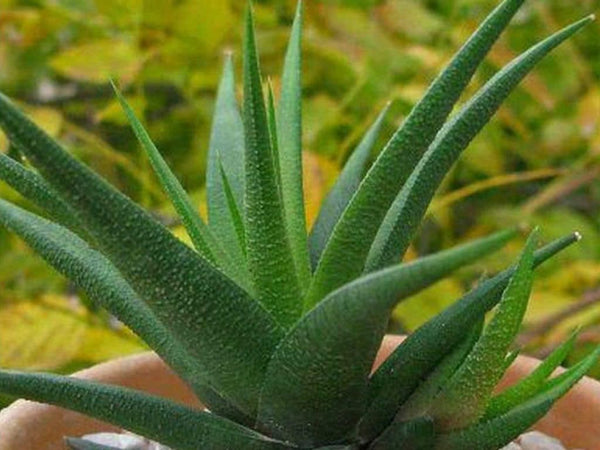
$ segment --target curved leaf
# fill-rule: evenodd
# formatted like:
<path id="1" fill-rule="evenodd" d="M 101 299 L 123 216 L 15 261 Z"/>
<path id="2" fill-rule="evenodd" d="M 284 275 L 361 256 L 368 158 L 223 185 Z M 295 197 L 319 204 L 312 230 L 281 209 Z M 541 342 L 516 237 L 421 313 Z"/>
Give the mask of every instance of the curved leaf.
<path id="1" fill-rule="evenodd" d="M 390 140 L 366 175 L 334 229 L 320 260 L 304 302 L 306 311 L 310 309 L 331 291 L 359 276 L 363 271 L 367 256 L 381 223 L 398 192 L 445 121 L 465 87 L 493 44 L 521 5 L 524 0 L 506 0 L 496 8 L 461 49 L 431 86 L 423 98 L 413 109 L 401 127 Z"/>
<path id="2" fill-rule="evenodd" d="M 369 446 L 369 450 L 395 450 L 399 449 L 406 450 L 430 450 L 434 444 L 435 436 L 434 424 L 431 418 L 427 417 L 422 417 L 410 421 L 400 422 L 395 422 L 378 438 Z"/>
<path id="3" fill-rule="evenodd" d="M 105 385 L 69 377 L 44 374 L 32 374 L 9 371 L 0 371 L 0 391 L 14 396 L 67 408 L 113 424 L 179 450 L 196 450 L 200 448 L 209 450 L 228 450 L 234 448 L 253 450 L 285 450 L 291 447 L 266 438 L 251 430 L 214 414 L 197 410 L 160 398 L 129 389 Z"/>
<path id="4" fill-rule="evenodd" d="M 389 210 L 378 232 L 368 256 L 365 270 L 373 271 L 394 263 L 402 257 L 422 219 L 430 202 L 443 179 L 463 151 L 489 120 L 516 86 L 547 54 L 590 22 L 591 18 L 588 17 L 567 27 L 534 46 L 507 65 L 495 76 L 445 125 L 408 179 Z"/>
<path id="5" fill-rule="evenodd" d="M 285 211 L 285 216 L 289 234 L 290 243 L 301 289 L 305 290 L 310 282 L 311 274 L 308 252 L 306 222 L 303 190 L 302 149 L 302 109 L 301 105 L 302 95 L 302 43 L 303 9 L 302 0 L 299 0 L 284 64 L 282 79 L 281 97 L 279 103 L 277 123 L 278 127 L 278 150 L 282 198 Z"/>
<path id="6" fill-rule="evenodd" d="M 369 386 L 370 394 L 369 407 L 360 424 L 360 437 L 369 440 L 376 436 L 391 422 L 401 405 L 417 387 L 419 383 L 436 365 L 465 335 L 464 323 L 474 323 L 482 318 L 486 312 L 495 306 L 515 269 L 512 267 L 483 282 L 473 290 L 422 326 L 405 340 L 378 369 L 371 377 Z M 551 257 L 580 239 L 580 234 L 574 233 L 551 243 L 535 252 L 534 266 L 537 266 Z"/>
<path id="7" fill-rule="evenodd" d="M 455 248 L 363 277 L 333 292 L 295 325 L 276 350 L 268 367 L 261 395 L 258 420 L 275 435 L 307 446 L 320 445 L 342 439 L 352 432 L 365 408 L 368 378 L 377 350 L 380 346 L 391 311 L 400 300 L 433 283 L 459 267 L 501 246 L 514 235 L 514 230 L 508 230 Z"/>
<path id="8" fill-rule="evenodd" d="M 547 388 L 530 400 L 502 415 L 491 420 L 479 423 L 471 427 L 453 432 L 439 437 L 434 448 L 436 450 L 495 450 L 509 443 L 534 424 L 546 414 L 557 400 L 567 393 L 596 363 L 600 355 L 600 346 L 580 363 L 548 383 Z"/>
<path id="9" fill-rule="evenodd" d="M 436 420 L 436 429 L 447 430 L 463 428 L 477 421 L 483 414 L 494 389 L 503 375 L 507 353 L 521 326 L 531 292 L 533 281 L 533 253 L 537 243 L 538 232 L 536 228 L 529 237 L 514 273 L 511 277 L 499 303 L 496 312 L 472 350 L 438 396 L 434 405 L 428 413 Z"/>
<path id="10" fill-rule="evenodd" d="M 372 150 L 379 137 L 385 116 L 389 110 L 389 102 L 367 132 L 344 166 L 343 170 L 320 207 L 319 213 L 309 236 L 309 246 L 312 269 L 316 268 L 322 253 L 334 228 L 357 189 L 364 175 L 365 169 Z"/>
<path id="11" fill-rule="evenodd" d="M 244 132 L 242 119 L 238 107 L 233 64 L 231 55 L 227 55 L 225 61 L 223 72 L 218 91 L 211 133 L 207 165 L 206 180 L 208 215 L 208 224 L 213 234 L 224 247 L 227 252 L 240 267 L 245 267 L 245 247 L 241 246 L 232 223 L 228 202 L 219 167 L 221 163 L 229 181 L 237 208 L 243 215 L 244 171 Z"/>
<path id="12" fill-rule="evenodd" d="M 253 415 L 258 398 L 259 389 L 269 358 L 284 333 L 270 315 L 242 289 L 190 248 L 179 240 L 141 208 L 71 156 L 13 106 L 7 98 L 0 95 L 0 123 L 11 141 L 16 143 L 45 178 L 70 206 L 78 212 L 78 216 L 88 231 L 96 240 L 99 247 L 123 275 L 135 291 L 142 297 L 159 319 L 169 324 L 170 331 L 202 365 L 214 388 L 225 395 L 248 415 Z"/>
<path id="13" fill-rule="evenodd" d="M 252 11 L 249 6 L 246 18 L 246 32 L 244 48 L 244 106 L 243 111 L 246 153 L 245 158 L 245 222 L 248 268 L 259 300 L 282 326 L 289 327 L 299 318 L 302 311 L 299 284 L 285 221 L 283 204 L 279 194 L 279 189 L 275 172 L 257 51 L 256 47 Z"/>

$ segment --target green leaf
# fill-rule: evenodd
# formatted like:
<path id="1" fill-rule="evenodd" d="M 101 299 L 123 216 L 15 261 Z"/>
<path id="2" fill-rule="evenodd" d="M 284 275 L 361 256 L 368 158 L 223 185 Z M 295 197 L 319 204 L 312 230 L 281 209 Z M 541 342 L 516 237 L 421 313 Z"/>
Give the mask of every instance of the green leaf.
<path id="1" fill-rule="evenodd" d="M 600 355 L 600 347 L 581 362 L 558 377 L 550 381 L 545 389 L 533 398 L 521 404 L 515 408 L 491 420 L 482 422 L 463 430 L 459 430 L 439 437 L 434 448 L 438 450 L 462 450 L 466 449 L 489 450 L 495 450 L 506 445 L 534 424 L 546 414 L 557 400 L 568 392 L 596 363 Z"/>
<path id="2" fill-rule="evenodd" d="M 283 450 L 291 448 L 266 438 L 251 430 L 214 414 L 197 410 L 160 398 L 129 389 L 100 384 L 75 378 L 45 374 L 31 374 L 12 371 L 0 371 L 0 391 L 27 399 L 67 408 L 113 424 L 161 443 L 182 450 L 195 450 L 199 448 L 227 450 L 234 448 L 241 448 L 251 450 Z"/>
<path id="3" fill-rule="evenodd" d="M 234 69 L 231 54 L 226 57 L 222 76 L 217 95 L 209 147 L 206 177 L 208 216 L 209 226 L 213 234 L 224 247 L 227 252 L 239 267 L 246 267 L 245 248 L 241 246 L 231 216 L 231 211 L 220 171 L 220 161 L 230 184 L 237 208 L 243 216 L 244 174 L 244 131 L 236 97 Z"/>
<path id="4" fill-rule="evenodd" d="M 300 289 L 284 216 L 284 210 L 275 172 L 258 58 L 255 40 L 252 10 L 249 6 L 246 18 L 246 32 L 244 50 L 244 101 L 243 116 L 244 120 L 246 157 L 245 184 L 245 221 L 248 267 L 259 300 L 281 325 L 288 328 L 298 319 L 302 311 L 300 300 Z"/>
<path id="5" fill-rule="evenodd" d="M 424 97 L 413 109 L 401 127 L 391 139 L 368 172 L 337 224 L 324 250 L 305 301 L 305 310 L 309 309 L 334 289 L 357 277 L 363 270 L 370 249 L 381 223 L 398 192 L 441 127 L 478 66 L 524 0 L 505 0 L 486 20 L 452 60 L 449 65 L 433 83 Z"/>
<path id="6" fill-rule="evenodd" d="M 462 152 L 490 119 L 519 82 L 552 50 L 590 22 L 589 17 L 567 27 L 534 46 L 512 61 L 490 80 L 442 129 L 404 185 L 382 223 L 369 254 L 366 265 L 366 271 L 377 270 L 392 264 L 399 260 L 406 250 L 425 213 L 430 202 L 443 179 Z"/>
<path id="7" fill-rule="evenodd" d="M 116 85 L 112 83 L 113 89 L 142 147 L 148 156 L 155 172 L 163 188 L 168 195 L 173 205 L 177 211 L 196 249 L 209 261 L 222 268 L 234 278 L 239 278 L 239 273 L 232 268 L 231 262 L 212 235 L 210 230 L 203 221 L 187 194 L 164 160 L 148 134 L 130 106 Z"/>
<path id="8" fill-rule="evenodd" d="M 389 109 L 389 103 L 377 118 L 344 166 L 341 173 L 322 204 L 317 218 L 314 224 L 309 237 L 309 245 L 311 262 L 313 269 L 317 267 L 320 258 L 334 228 L 357 189 L 364 175 L 367 164 L 373 148 L 379 137 L 385 116 Z"/>
<path id="9" fill-rule="evenodd" d="M 464 264 L 500 247 L 514 235 L 514 230 L 508 230 L 434 255 L 365 276 L 333 292 L 295 325 L 278 347 L 271 360 L 265 378 L 260 401 L 258 420 L 276 436 L 308 446 L 321 445 L 344 438 L 355 427 L 366 406 L 367 383 L 376 352 L 380 345 L 391 311 L 400 300 L 433 283 Z"/>
<path id="10" fill-rule="evenodd" d="M 410 421 L 400 422 L 396 422 L 386 429 L 382 435 L 378 438 L 369 446 L 369 450 L 396 450 L 401 448 L 403 450 L 428 450 L 432 448 L 435 440 L 434 425 L 432 419 L 428 417 L 422 417 Z"/>
<path id="11" fill-rule="evenodd" d="M 206 374 L 202 372 L 200 363 L 194 364 L 194 360 L 163 323 L 144 303 L 112 264 L 100 253 L 91 248 L 88 244 L 73 233 L 58 225 L 0 199 L 0 223 L 9 228 L 23 239 L 53 267 L 72 281 L 89 295 L 91 299 L 117 317 L 158 353 L 160 357 L 183 378 L 206 403 L 210 409 L 227 417 L 241 418 L 241 414 L 217 393 L 207 386 Z"/>
<path id="12" fill-rule="evenodd" d="M 281 178 L 280 161 L 278 136 L 279 136 L 277 124 L 277 113 L 275 103 L 275 98 L 271 80 L 269 78 L 267 85 L 268 85 L 267 100 L 267 117 L 269 128 L 270 140 L 276 177 L 279 188 L 280 196 L 281 194 Z"/>
<path id="13" fill-rule="evenodd" d="M 402 406 L 396 416 L 395 421 L 404 421 L 414 419 L 426 415 L 431 407 L 434 403 L 437 396 L 465 359 L 480 336 L 483 328 L 483 321 L 480 321 L 469 335 L 454 348 L 451 353 L 444 357 L 441 361 L 422 383 L 417 388 Z"/>
<path id="14" fill-rule="evenodd" d="M 245 232 L 243 220 L 241 213 L 236 202 L 234 193 L 224 168 L 222 164 L 220 164 L 223 191 L 225 194 L 230 217 L 234 227 L 244 258 L 245 260 L 246 251 Z"/>
<path id="15" fill-rule="evenodd" d="M 311 278 L 311 270 L 309 261 L 303 188 L 302 151 L 302 42 L 303 8 L 302 0 L 299 0 L 284 64 L 281 93 L 278 111 L 278 133 L 279 163 L 281 182 L 281 189 L 286 221 L 289 232 L 289 238 L 300 285 L 302 292 L 307 289 Z"/>
<path id="16" fill-rule="evenodd" d="M 66 438 L 65 440 L 67 444 L 71 450 L 120 450 L 115 447 L 99 444 L 92 442 L 88 440 L 76 438 Z"/>
<path id="17" fill-rule="evenodd" d="M 100 249 L 112 262 L 159 319 L 169 324 L 170 331 L 202 365 L 212 385 L 248 415 L 252 416 L 256 407 L 260 385 L 268 362 L 283 332 L 267 311 L 232 281 L 177 238 L 141 208 L 71 156 L 27 118 L 5 97 L 0 95 L 0 123 L 11 141 L 15 142 L 44 177 L 71 207 L 76 210 L 80 219 L 91 235 L 95 238 Z"/>
<path id="18" fill-rule="evenodd" d="M 579 331 L 575 331 L 570 338 L 558 347 L 528 376 L 515 385 L 508 388 L 492 398 L 485 411 L 484 420 L 489 420 L 505 413 L 525 400 L 530 398 L 543 386 L 547 379 L 553 372 L 565 359 L 574 347 Z"/>
<path id="19" fill-rule="evenodd" d="M 537 243 L 538 233 L 535 229 L 529 237 L 515 271 L 503 293 L 495 314 L 470 353 L 436 399 L 436 403 L 429 412 L 436 422 L 436 430 L 450 430 L 463 428 L 477 421 L 483 414 L 494 389 L 504 374 L 506 355 L 520 329 L 531 292 L 533 281 L 533 253 Z"/>
<path id="20" fill-rule="evenodd" d="M 444 356 L 465 337 L 464 324 L 475 323 L 483 317 L 485 313 L 495 306 L 516 268 L 512 267 L 483 282 L 477 287 L 451 306 L 430 320 L 411 335 L 396 349 L 371 377 L 369 386 L 370 394 L 369 407 L 360 424 L 360 435 L 365 439 L 371 439 L 377 435 L 391 422 L 401 405 L 417 387 L 419 382 L 430 373 Z M 552 242 L 535 253 L 535 267 L 580 239 L 580 235 L 576 233 Z"/>
<path id="21" fill-rule="evenodd" d="M 0 178 L 18 192 L 56 220 L 62 224 L 85 235 L 85 232 L 74 210 L 60 198 L 60 197 L 44 179 L 40 175 L 24 166 L 5 154 L 0 152 Z"/>

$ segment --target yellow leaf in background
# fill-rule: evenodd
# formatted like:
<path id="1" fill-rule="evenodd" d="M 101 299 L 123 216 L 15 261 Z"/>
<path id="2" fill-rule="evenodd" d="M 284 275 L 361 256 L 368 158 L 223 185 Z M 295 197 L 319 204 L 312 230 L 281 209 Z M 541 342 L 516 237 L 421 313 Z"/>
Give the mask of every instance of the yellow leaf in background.
<path id="1" fill-rule="evenodd" d="M 318 214 L 319 209 L 322 202 L 338 175 L 339 171 L 335 165 L 327 159 L 314 153 L 308 152 L 303 152 L 304 195 L 306 207 L 305 214 L 306 212 L 307 227 L 310 229 Z"/>
<path id="2" fill-rule="evenodd" d="M 106 107 L 95 114 L 95 120 L 99 122 L 107 122 L 122 126 L 128 126 L 129 123 L 125 114 L 124 113 L 120 104 L 117 100 L 110 101 Z M 137 96 L 132 98 L 128 96 L 128 101 L 138 117 L 143 118 L 147 102 L 144 96 Z"/>
<path id="3" fill-rule="evenodd" d="M 237 23 L 234 18 L 228 0 L 211 1 L 201 0 L 188 0 L 179 4 L 174 12 L 173 17 L 172 29 L 176 36 L 181 39 L 181 43 L 194 51 L 194 53 L 209 53 L 219 48 L 223 39 L 232 26 Z M 200 18 L 206 18 L 209 20 L 200 20 Z"/>
<path id="4" fill-rule="evenodd" d="M 75 361 L 83 362 L 91 364 L 100 362 L 112 357 L 138 352 L 144 349 L 137 339 L 124 333 L 120 335 L 107 328 L 89 323 L 88 314 L 77 304 L 59 296 L 46 296 L 36 301 L 17 302 L 0 307 L 0 329 L 2 330 L 0 348 L 0 367 L 39 370 L 57 370 Z"/>
<path id="5" fill-rule="evenodd" d="M 400 323 L 402 327 L 409 331 L 415 330 L 433 316 L 441 311 L 453 303 L 462 296 L 464 291 L 459 281 L 449 278 L 441 281 L 416 295 L 401 302 L 395 309 L 392 316 L 394 320 Z"/>
<path id="6" fill-rule="evenodd" d="M 101 84 L 106 84 L 110 78 L 115 78 L 125 83 L 133 80 L 141 68 L 144 60 L 133 44 L 122 41 L 110 39 L 105 39 L 86 43 L 65 49 L 52 58 L 50 65 L 61 75 L 79 81 Z"/>
<path id="7" fill-rule="evenodd" d="M 64 122 L 64 118 L 61 112 L 55 109 L 44 107 L 28 107 L 27 111 L 29 115 L 38 126 L 43 129 L 46 133 L 52 137 L 57 137 L 61 132 Z"/>

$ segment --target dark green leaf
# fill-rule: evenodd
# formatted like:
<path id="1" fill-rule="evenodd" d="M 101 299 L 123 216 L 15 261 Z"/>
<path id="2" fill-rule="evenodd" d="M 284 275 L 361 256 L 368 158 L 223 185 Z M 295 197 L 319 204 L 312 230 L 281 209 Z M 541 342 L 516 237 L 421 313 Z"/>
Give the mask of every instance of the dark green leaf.
<path id="1" fill-rule="evenodd" d="M 301 289 L 304 292 L 310 282 L 311 274 L 307 244 L 307 237 L 303 190 L 302 151 L 302 109 L 301 105 L 302 95 L 302 41 L 303 11 L 302 0 L 299 0 L 283 69 L 281 95 L 278 111 L 278 148 L 282 198 L 285 210 L 285 217 L 289 232 L 289 237 Z"/>
<path id="2" fill-rule="evenodd" d="M 520 329 L 531 292 L 533 281 L 533 253 L 537 243 L 538 232 L 534 229 L 529 238 L 518 263 L 516 269 L 503 293 L 496 312 L 472 350 L 438 396 L 434 405 L 429 412 L 436 422 L 436 430 L 450 430 L 463 428 L 477 421 L 483 414 L 494 389 L 504 374 L 506 355 Z"/>
<path id="3" fill-rule="evenodd" d="M 406 182 L 383 221 L 370 251 L 366 266 L 367 271 L 377 270 L 392 264 L 399 260 L 406 250 L 435 192 L 450 169 L 462 152 L 490 119 L 519 82 L 551 51 L 591 21 L 589 17 L 567 27 L 534 46 L 507 65 L 495 76 L 445 125 Z"/>
<path id="4" fill-rule="evenodd" d="M 209 229 L 203 221 L 187 194 L 164 160 L 148 134 L 130 106 L 114 83 L 112 83 L 113 89 L 139 141 L 150 160 L 153 168 L 161 184 L 179 215 L 196 249 L 208 260 L 223 268 L 232 278 L 243 281 L 244 276 L 239 273 L 239 267 L 234 269 L 231 261 L 214 237 Z"/>
<path id="5" fill-rule="evenodd" d="M 83 227 L 78 219 L 76 214 L 70 206 L 63 201 L 60 197 L 44 179 L 38 174 L 19 163 L 4 153 L 0 153 L 0 178 L 14 189 L 41 209 L 46 212 L 56 220 L 69 228 L 84 234 Z"/>
<path id="6" fill-rule="evenodd" d="M 9 228 L 23 239 L 50 264 L 88 294 L 93 301 L 107 309 L 110 313 L 117 317 L 139 336 L 194 389 L 210 409 L 227 417 L 242 419 L 242 415 L 218 394 L 207 386 L 206 374 L 202 373 L 200 364 L 194 364 L 194 360 L 173 335 L 139 297 L 112 264 L 100 253 L 94 250 L 75 234 L 57 224 L 53 223 L 0 199 L 0 223 Z"/>
<path id="7" fill-rule="evenodd" d="M 9 371 L 0 371 L 0 391 L 27 399 L 67 408 L 113 424 L 179 450 L 197 450 L 198 448 L 216 450 L 244 449 L 253 450 L 283 450 L 291 448 L 266 438 L 251 430 L 214 414 L 197 410 L 160 398 L 129 389 L 100 384 L 75 378 L 45 374 L 32 374 Z"/>
<path id="8" fill-rule="evenodd" d="M 235 229 L 237 237 L 239 241 L 239 245 L 242 250 L 244 258 L 246 253 L 245 232 L 243 220 L 241 213 L 235 200 L 234 194 L 226 173 L 223 166 L 220 164 L 223 191 L 225 194 L 230 217 Z"/>
<path id="9" fill-rule="evenodd" d="M 267 310 L 271 312 L 278 322 L 286 327 L 291 326 L 299 317 L 302 311 L 299 284 L 285 221 L 284 210 L 275 172 L 258 58 L 255 40 L 252 10 L 249 6 L 246 19 L 246 33 L 244 49 L 244 106 L 243 110 L 246 154 L 245 161 L 245 222 L 248 268 L 259 300 Z"/>
<path id="10" fill-rule="evenodd" d="M 189 247 L 180 241 L 146 212 L 70 155 L 13 106 L 6 97 L 0 95 L 0 123 L 10 139 L 18 145 L 45 178 L 70 206 L 78 212 L 78 216 L 103 252 L 124 276 L 128 282 L 150 307 L 158 318 L 169 324 L 169 329 L 190 354 L 202 362 L 202 367 L 214 388 L 230 399 L 248 415 L 253 415 L 258 398 L 258 393 L 268 361 L 283 333 L 271 316 L 243 290 Z"/>
<path id="11" fill-rule="evenodd" d="M 233 260 L 241 267 L 246 267 L 245 258 L 245 247 L 241 247 L 232 220 L 225 190 L 223 185 L 219 166 L 221 162 L 230 184 L 237 208 L 243 216 L 244 170 L 244 130 L 236 99 L 234 69 L 231 54 L 226 57 L 223 73 L 218 91 L 211 134 L 207 165 L 206 178 L 208 217 L 209 226 L 213 234 L 224 247 Z"/>
<path id="12" fill-rule="evenodd" d="M 395 450 L 399 449 L 406 450 L 431 450 L 435 440 L 434 425 L 432 419 L 428 417 L 422 417 L 410 421 L 400 422 L 396 422 L 389 426 L 380 437 L 375 440 L 371 446 L 369 446 L 369 450 Z"/>
<path id="13" fill-rule="evenodd" d="M 436 397 L 463 362 L 473 347 L 480 335 L 483 328 L 483 321 L 481 321 L 466 338 L 462 341 L 453 349 L 451 353 L 444 357 L 441 361 L 422 383 L 418 387 L 402 406 L 395 418 L 396 421 L 404 421 L 409 420 L 426 415 L 431 407 L 434 403 Z"/>
<path id="14" fill-rule="evenodd" d="M 364 439 L 371 439 L 382 431 L 392 420 L 401 405 L 417 387 L 419 382 L 430 373 L 441 359 L 445 355 L 465 337 L 464 324 L 475 323 L 483 317 L 485 313 L 495 306 L 515 269 L 512 267 L 483 282 L 476 288 L 422 326 L 402 343 L 379 368 L 370 379 L 370 398 L 368 410 L 362 420 L 360 434 Z M 576 233 L 554 241 L 535 253 L 535 267 L 554 255 L 580 239 L 580 235 Z"/>
<path id="15" fill-rule="evenodd" d="M 296 324 L 277 349 L 269 365 L 263 387 L 259 410 L 259 420 L 275 435 L 305 445 L 317 445 L 341 439 L 353 429 L 365 408 L 368 376 L 392 309 L 400 300 L 433 283 L 464 264 L 500 247 L 514 235 L 514 230 L 508 230 L 413 262 L 384 270 L 359 279 L 333 292 Z"/>
<path id="16" fill-rule="evenodd" d="M 322 204 L 317 218 L 314 224 L 309 237 L 309 244 L 312 269 L 316 268 L 322 253 L 336 224 L 359 186 L 365 172 L 366 167 L 373 148 L 379 137 L 385 116 L 389 109 L 389 103 L 377 118 L 344 166 L 341 173 Z"/>
<path id="17" fill-rule="evenodd" d="M 310 289 L 305 300 L 305 310 L 309 310 L 332 290 L 354 279 L 362 273 L 370 249 L 381 223 L 398 192 L 443 124 L 480 63 L 524 0 L 505 0 L 486 20 L 452 60 L 449 65 L 433 83 L 424 97 L 413 110 L 379 156 L 369 171 L 335 227 L 316 269 Z"/>

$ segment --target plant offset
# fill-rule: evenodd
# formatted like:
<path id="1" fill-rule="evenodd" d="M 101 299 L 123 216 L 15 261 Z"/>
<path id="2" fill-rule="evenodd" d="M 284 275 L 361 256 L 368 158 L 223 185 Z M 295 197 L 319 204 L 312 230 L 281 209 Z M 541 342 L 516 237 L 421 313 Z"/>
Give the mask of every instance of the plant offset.
<path id="1" fill-rule="evenodd" d="M 210 412 L 193 409 L 136 391 L 56 375 L 0 371 L 0 392 L 65 407 L 106 421 L 179 450 L 214 449 L 498 449 L 538 421 L 598 360 L 600 348 L 559 376 L 550 376 L 571 349 L 575 335 L 555 351 L 535 372 L 511 389 L 495 395 L 494 388 L 516 355 L 509 350 L 522 321 L 531 289 L 534 268 L 580 238 L 576 233 L 537 249 L 537 232 L 532 232 L 516 265 L 486 280 L 407 338 L 375 372 L 370 372 L 393 308 L 402 300 L 481 257 L 499 249 L 515 235 L 515 230 L 504 231 L 406 264 L 399 264 L 438 186 L 459 156 L 518 84 L 544 56 L 591 21 L 591 16 L 567 27 L 534 46 L 506 66 L 452 116 L 451 111 L 476 70 L 524 0 L 504 0 L 450 62 L 369 167 L 368 162 L 387 110 L 382 112 L 346 164 L 323 206 L 311 233 L 306 232 L 302 183 L 301 133 L 301 9 L 299 5 L 286 57 L 278 105 L 270 86 L 264 95 L 250 7 L 247 15 L 244 51 L 244 93 L 242 115 L 238 110 L 232 64 L 227 59 L 216 105 L 207 169 L 208 223 L 204 222 L 120 92 L 114 89 L 134 130 L 188 232 L 193 248 L 174 237 L 162 224 L 75 159 L 25 117 L 6 97 L 0 97 L 0 123 L 14 147 L 24 155 L 29 166 L 0 154 L 0 177 L 45 212 L 48 220 L 0 199 L 0 221 L 20 236 L 46 260 L 141 337 L 186 381 Z M 72 437 L 67 443 L 74 449 L 107 448 Z M 484 315 L 496 306 L 496 312 L 484 327 Z"/>

